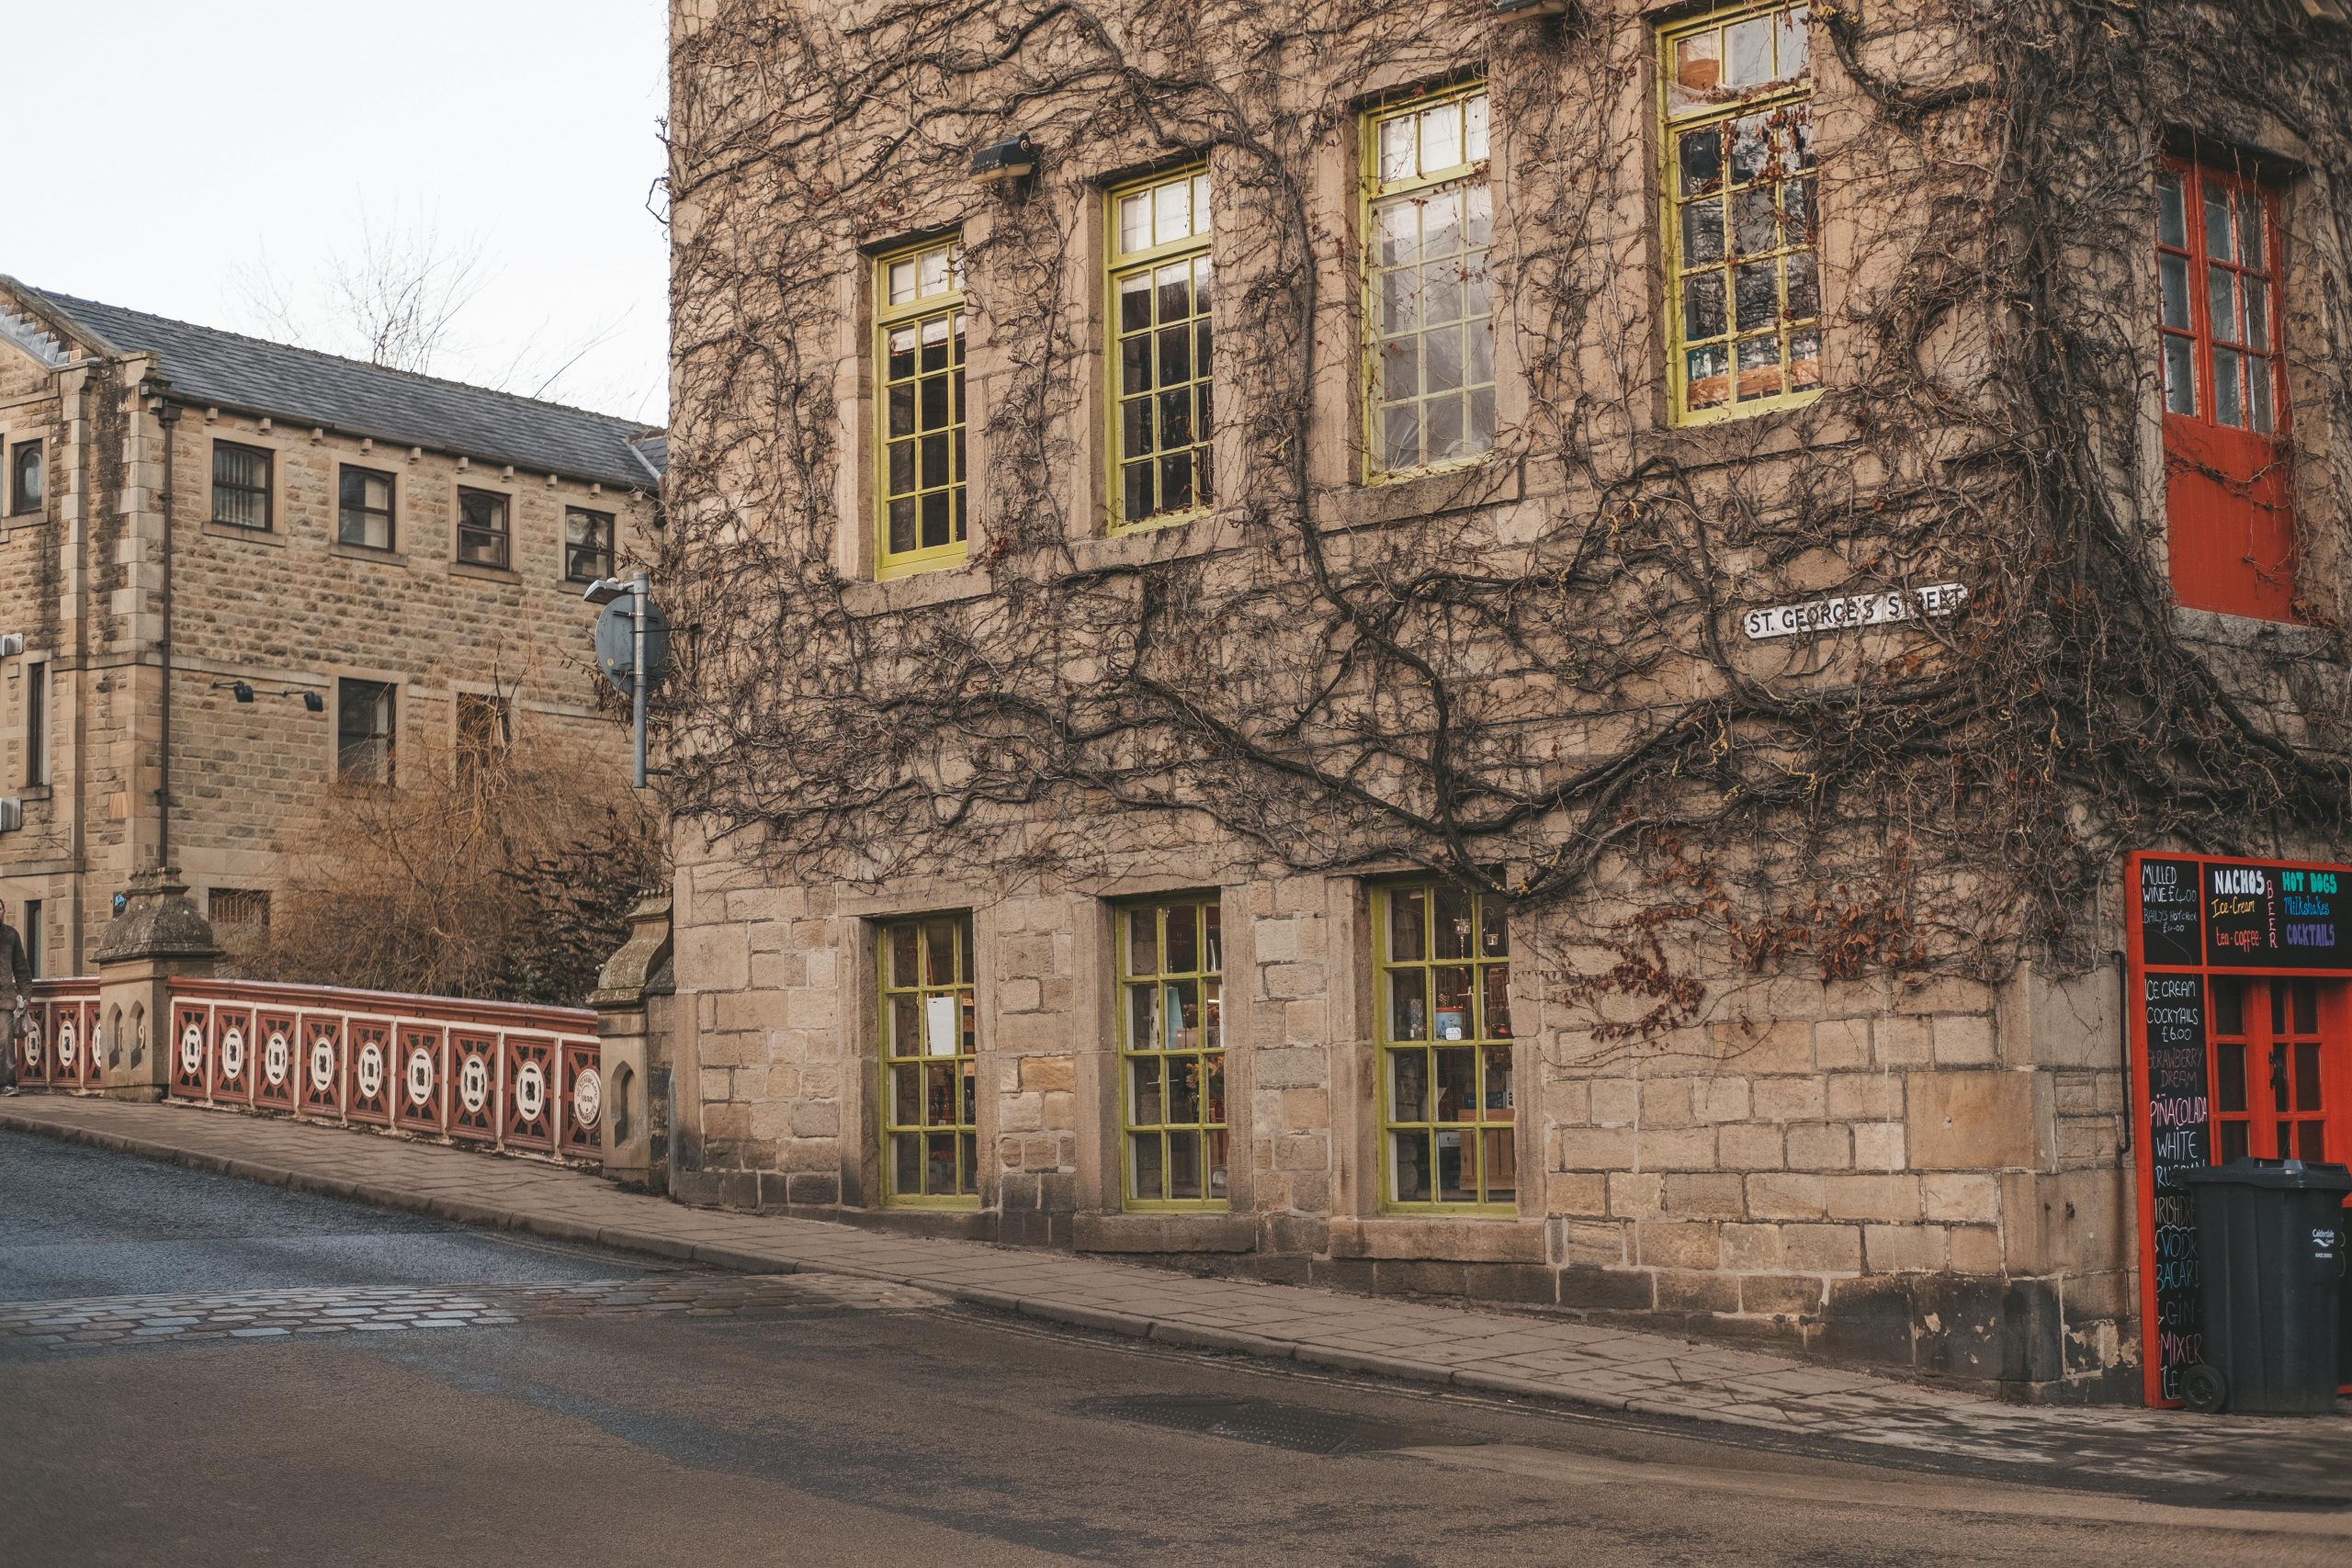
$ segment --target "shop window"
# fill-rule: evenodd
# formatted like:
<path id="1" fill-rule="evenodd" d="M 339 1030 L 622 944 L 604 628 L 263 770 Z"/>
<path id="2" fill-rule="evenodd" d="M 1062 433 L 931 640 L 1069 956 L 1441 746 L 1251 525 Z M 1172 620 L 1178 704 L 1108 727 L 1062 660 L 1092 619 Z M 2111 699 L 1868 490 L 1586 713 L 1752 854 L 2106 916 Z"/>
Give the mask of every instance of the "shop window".
<path id="1" fill-rule="evenodd" d="M 11 449 L 9 513 L 18 515 L 41 513 L 45 496 L 44 451 L 42 443 L 37 439 L 18 443 Z"/>
<path id="2" fill-rule="evenodd" d="M 877 953 L 881 987 L 881 1147 L 885 1201 L 900 1204 L 968 1207 L 978 1200 L 978 1039 L 972 970 L 972 921 L 967 913 L 891 922 L 877 930 Z"/>
<path id="3" fill-rule="evenodd" d="M 2214 977 L 2211 980 L 2211 1123 L 2215 1164 L 2248 1157 L 2329 1160 L 2341 1158 L 2328 1134 L 2328 1091 L 2323 1075 L 2331 1056 L 2323 1030 L 2323 1012 L 2336 999 L 2315 979 Z"/>
<path id="4" fill-rule="evenodd" d="M 346 679 L 337 682 L 337 776 L 354 783 L 384 784 L 392 783 L 396 692 L 391 683 Z"/>
<path id="5" fill-rule="evenodd" d="M 390 550 L 393 543 L 393 512 L 394 477 L 389 473 L 345 466 L 339 472 L 338 540 L 345 545 L 378 550 Z"/>
<path id="6" fill-rule="evenodd" d="M 877 433 L 877 576 L 886 578 L 959 564 L 967 558 L 965 310 L 961 245 L 944 239 L 886 254 L 876 261 Z"/>
<path id="7" fill-rule="evenodd" d="M 502 494 L 461 488 L 458 491 L 459 513 L 457 558 L 460 563 L 505 570 L 510 562 L 510 529 L 508 498 Z"/>
<path id="8" fill-rule="evenodd" d="M 1476 457 L 1491 448 L 1496 432 L 1491 275 L 1492 197 L 1487 179 L 1489 98 L 1484 85 L 1470 85 L 1375 111 L 1367 118 L 1367 320 L 1370 325 L 1366 443 L 1372 477 L 1398 474 Z"/>
<path id="9" fill-rule="evenodd" d="M 1207 172 L 1197 167 L 1115 189 L 1110 195 L 1110 297 L 1114 321 L 1112 440 L 1117 457 L 1113 481 L 1112 515 L 1114 528 L 1182 516 L 1211 504 L 1212 207 Z"/>
<path id="10" fill-rule="evenodd" d="M 567 581 L 589 583 L 609 575 L 613 568 L 614 514 L 578 508 L 568 508 L 565 516 L 565 558 Z"/>
<path id="11" fill-rule="evenodd" d="M 2185 606 L 2279 621 L 2294 620 L 2294 522 L 2284 441 L 2288 412 L 2283 354 L 2277 194 L 2235 168 L 2167 159 L 2156 175 L 2156 231 L 2170 569 L 2177 599 Z"/>
<path id="12" fill-rule="evenodd" d="M 1509 1212 L 1515 1209 L 1517 1156 L 1508 925 L 1500 900 L 1474 897 L 1440 882 L 1376 888 L 1374 906 L 1383 1202 L 1390 1210 Z"/>
<path id="13" fill-rule="evenodd" d="M 1117 913 L 1119 1009 L 1125 1201 L 1130 1208 L 1225 1208 L 1228 1201 L 1228 1133 L 1221 989 L 1222 943 L 1219 904 L 1213 894 L 1127 907 Z"/>
<path id="14" fill-rule="evenodd" d="M 275 455 L 266 450 L 216 440 L 213 447 L 212 522 L 258 531 L 268 531 L 273 527 L 272 477 Z"/>
<path id="15" fill-rule="evenodd" d="M 1666 152 L 1668 377 L 1675 423 L 1700 423 L 1804 402 L 1817 395 L 1821 380 L 1821 319 L 1807 4 L 1726 6 L 1660 31 L 1663 131 Z"/>

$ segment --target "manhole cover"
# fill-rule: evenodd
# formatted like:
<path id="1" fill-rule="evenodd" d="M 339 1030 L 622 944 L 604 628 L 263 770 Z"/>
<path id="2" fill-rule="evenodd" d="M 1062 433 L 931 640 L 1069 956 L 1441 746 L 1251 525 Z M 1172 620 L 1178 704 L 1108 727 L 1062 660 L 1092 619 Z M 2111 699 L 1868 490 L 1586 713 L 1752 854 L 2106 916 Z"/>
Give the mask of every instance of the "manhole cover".
<path id="1" fill-rule="evenodd" d="M 1402 1447 L 1423 1447 L 1457 1442 L 1442 1432 L 1336 1412 L 1255 1399 L 1146 1394 L 1104 1397 L 1082 1402 L 1079 1408 L 1094 1415 L 1272 1447 L 1293 1452 L 1324 1455 L 1366 1452 Z"/>

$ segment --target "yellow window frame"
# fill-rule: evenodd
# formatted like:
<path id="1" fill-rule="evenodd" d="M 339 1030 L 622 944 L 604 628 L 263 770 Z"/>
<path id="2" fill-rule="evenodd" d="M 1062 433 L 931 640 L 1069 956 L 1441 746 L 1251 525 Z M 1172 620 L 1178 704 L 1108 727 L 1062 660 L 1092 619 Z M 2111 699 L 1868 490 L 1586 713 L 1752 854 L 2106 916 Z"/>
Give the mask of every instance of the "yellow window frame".
<path id="1" fill-rule="evenodd" d="M 1360 375 L 1362 477 L 1366 484 L 1384 483 L 1482 463 L 1492 449 L 1494 431 L 1490 430 L 1483 446 L 1453 457 L 1391 468 L 1385 463 L 1382 306 L 1377 288 L 1379 276 L 1377 213 L 1396 198 L 1454 187 L 1484 194 L 1487 238 L 1462 250 L 1478 249 L 1482 257 L 1478 281 L 1487 289 L 1487 379 L 1472 386 L 1465 359 L 1462 386 L 1464 400 L 1464 435 L 1466 442 L 1473 425 L 1469 400 L 1476 389 L 1485 390 L 1491 422 L 1496 388 L 1492 365 L 1494 322 L 1490 265 L 1482 259 L 1491 248 L 1492 195 L 1489 154 L 1488 82 L 1480 77 L 1432 91 L 1403 96 L 1365 111 L 1360 123 L 1359 290 L 1363 320 L 1363 349 Z M 1456 106 L 1464 106 L 1461 160 L 1440 166 L 1425 166 L 1419 131 L 1415 132 L 1414 172 L 1408 175 L 1384 178 L 1383 127 Z M 1418 353 L 1427 329 L 1417 326 L 1414 336 Z M 1471 100 L 1481 101 L 1474 124 Z"/>
<path id="2" fill-rule="evenodd" d="M 1121 1192 L 1123 1207 L 1135 1212 L 1218 1212 L 1230 1210 L 1230 1107 L 1224 1029 L 1221 908 L 1216 892 L 1201 892 L 1122 905 L 1115 913 Z M 1193 1142 L 1197 1197 L 1173 1197 L 1176 1150 L 1183 1139 Z M 1157 1154 L 1159 1196 L 1142 1196 L 1140 1151 L 1148 1146 Z M 1185 919 L 1193 963 L 1172 964 L 1182 949 L 1170 940 L 1178 918 Z M 1193 1044 L 1180 1044 L 1184 992 L 1190 988 L 1193 1002 Z M 1137 921 L 1148 922 L 1148 949 L 1139 945 Z M 1149 1043 L 1139 1043 L 1139 1021 L 1153 1032 Z M 1172 1114 L 1188 1099 L 1193 1112 L 1189 1118 Z M 1216 1171 L 1227 1171 L 1224 1191 L 1216 1190 Z M 1146 1103 L 1159 1111 L 1155 1120 L 1139 1114 Z M 1136 963 L 1148 951 L 1149 969 Z M 1223 1159 L 1214 1157 L 1221 1139 Z"/>
<path id="3" fill-rule="evenodd" d="M 874 928 L 878 1002 L 877 1108 L 883 1201 L 891 1206 L 968 1209 L 978 1205 L 978 1030 L 973 967 L 973 927 L 968 911 L 893 919 Z M 949 1159 L 948 1191 L 933 1180 L 942 1139 Z M 903 1146 L 918 1153 L 912 1191 L 899 1164 Z M 943 1080 L 946 1098 L 943 1114 L 939 1097 Z"/>
<path id="4" fill-rule="evenodd" d="M 1738 182 L 1733 152 L 1723 152 L 1724 178 L 1713 189 L 1686 194 L 1679 187 L 1681 139 L 1697 130 L 1727 127 L 1753 116 L 1777 116 L 1814 99 L 1809 28 L 1812 0 L 1736 0 L 1657 28 L 1657 109 L 1663 252 L 1668 260 L 1663 290 L 1669 423 L 1679 426 L 1700 426 L 1810 403 L 1819 398 L 1824 328 L 1818 249 L 1818 178 L 1805 152 L 1796 178 Z M 1753 92 L 1679 106 L 1676 101 L 1678 47 L 1713 37 L 1717 67 L 1732 56 L 1734 29 L 1777 16 L 1792 17 L 1792 28 L 1766 29 L 1774 51 L 1774 74 Z M 1742 343 L 1763 340 L 1760 332 L 1744 339 L 1737 327 L 1737 277 L 1742 263 L 1773 265 L 1781 392 L 1740 397 Z M 1781 208 L 1776 244 L 1765 250 L 1743 254 L 1735 243 L 1738 196 L 1752 194 L 1759 185 L 1804 186 L 1810 194 L 1802 239 L 1794 242 L 1785 197 L 1775 197 Z M 1723 275 L 1724 332 L 1693 341 L 1688 336 L 1686 280 L 1707 271 Z M 1720 405 L 1689 408 L 1690 353 L 1720 346 L 1724 355 L 1725 399 Z M 1720 202 L 1719 258 L 1692 261 L 1685 254 L 1684 209 L 1712 200 Z M 1813 315 L 1791 320 L 1788 260 L 1801 256 L 1810 265 Z M 1786 39 L 1793 35 L 1807 58 L 1802 74 L 1783 77 L 1778 69 Z M 1808 386 L 1794 386 L 1799 364 L 1792 344 L 1811 338 L 1815 380 Z"/>
<path id="5" fill-rule="evenodd" d="M 1508 914 L 1498 897 L 1472 896 L 1439 879 L 1374 884 L 1372 906 L 1379 1207 L 1389 1213 L 1498 1217 L 1517 1214 L 1520 1153 L 1515 1085 L 1516 1046 L 1510 1018 Z M 1467 1053 L 1471 1102 L 1466 1113 L 1443 1114 L 1448 1066 L 1461 1066 L 1460 1053 Z M 1399 1139 L 1415 1144 L 1428 1198 L 1404 1198 Z M 1449 1201 L 1440 1198 L 1449 1147 L 1457 1179 L 1467 1168 L 1474 1197 Z M 1419 1103 L 1400 1103 L 1397 1085 L 1407 1064 L 1418 1064 Z M 1442 915 L 1449 914 L 1467 955 L 1442 949 L 1439 928 Z M 1468 971 L 1466 992 L 1447 993 L 1442 971 Z M 1415 932 L 1410 942 L 1396 940 L 1401 926 Z M 1419 998 L 1419 1014 L 1397 1004 Z M 1456 1010 L 1442 1006 L 1449 999 L 1465 1003 Z"/>
<path id="6" fill-rule="evenodd" d="M 873 273 L 874 523 L 876 577 L 884 580 L 960 565 L 968 558 L 968 477 L 965 468 L 967 395 L 964 359 L 967 317 L 960 239 L 951 234 L 901 246 L 875 257 Z M 944 381 L 945 423 L 929 428 L 920 423 L 924 382 L 936 378 Z M 922 516 L 935 497 L 944 512 L 951 538 L 939 546 L 921 546 Z M 903 328 L 915 333 L 915 350 L 909 376 L 894 376 L 889 342 Z M 931 436 L 942 437 L 947 472 L 944 482 L 927 482 L 921 470 Z M 916 547 L 894 550 L 891 540 L 893 506 L 907 502 Z M 936 368 L 924 366 L 922 351 L 934 326 L 944 329 L 946 362 Z M 901 387 L 908 389 L 908 428 L 894 433 L 894 399 Z M 910 454 L 904 476 L 894 474 L 896 451 L 902 448 Z"/>
<path id="7" fill-rule="evenodd" d="M 1104 299 L 1106 500 L 1110 531 L 1116 533 L 1164 526 L 1200 516 L 1213 508 L 1211 377 L 1213 325 L 1197 302 L 1210 278 L 1213 210 L 1207 164 L 1196 163 L 1121 184 L 1104 193 L 1105 271 Z M 1157 471 L 1177 448 L 1161 445 L 1161 425 L 1150 413 L 1169 389 L 1160 378 L 1165 358 L 1157 344 L 1169 325 L 1160 319 L 1164 299 L 1157 288 L 1148 289 L 1149 323 L 1140 332 L 1128 331 L 1122 314 L 1122 285 L 1130 278 L 1153 276 L 1182 257 L 1193 262 L 1188 287 L 1189 373 L 1183 383 L 1191 398 L 1191 439 L 1186 443 L 1194 500 L 1182 507 L 1150 510 L 1137 516 L 1127 486 L 1130 459 L 1125 438 L 1130 403 L 1142 403 L 1151 438 L 1145 463 Z M 1156 216 L 1161 191 L 1184 187 L 1187 232 L 1163 243 Z M 1122 215 L 1124 206 L 1141 196 L 1152 221 L 1151 243 L 1128 249 Z M 1131 397 L 1125 359 L 1129 341 L 1141 337 L 1152 376 L 1141 397 Z"/>

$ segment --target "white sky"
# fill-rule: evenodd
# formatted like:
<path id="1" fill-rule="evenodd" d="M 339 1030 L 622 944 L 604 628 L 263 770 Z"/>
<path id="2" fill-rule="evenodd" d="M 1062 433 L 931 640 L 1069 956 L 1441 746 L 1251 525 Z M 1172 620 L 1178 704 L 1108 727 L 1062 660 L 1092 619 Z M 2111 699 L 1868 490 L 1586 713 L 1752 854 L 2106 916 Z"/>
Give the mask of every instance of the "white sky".
<path id="1" fill-rule="evenodd" d="M 253 303 L 254 279 L 274 275 L 314 346 L 349 353 L 324 305 L 337 257 L 356 258 L 361 226 L 410 237 L 430 228 L 450 252 L 479 243 L 484 285 L 461 313 L 433 373 L 529 392 L 583 344 L 596 342 L 541 395 L 655 423 L 665 406 L 666 238 L 647 200 L 664 166 L 657 122 L 665 107 L 665 0 L 249 0 L 233 7 L 183 0 L 7 0 L 9 118 L 47 196 L 14 204 L 0 235 L 0 271 L 44 288 L 196 322 L 285 337 Z"/>

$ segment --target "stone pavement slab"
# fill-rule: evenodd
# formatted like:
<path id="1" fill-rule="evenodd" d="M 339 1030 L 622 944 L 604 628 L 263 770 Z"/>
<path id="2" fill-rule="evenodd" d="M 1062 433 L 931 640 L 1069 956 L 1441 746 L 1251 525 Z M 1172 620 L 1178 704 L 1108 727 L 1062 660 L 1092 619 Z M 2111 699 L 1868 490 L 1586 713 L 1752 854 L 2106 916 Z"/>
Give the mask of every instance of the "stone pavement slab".
<path id="1" fill-rule="evenodd" d="M 887 1234 L 803 1219 L 695 1210 L 611 1187 L 589 1173 L 390 1136 L 192 1107 L 51 1096 L 0 1100 L 0 1125 L 332 1196 L 754 1274 L 823 1273 L 917 1288 L 959 1303 L 1168 1344 L 1682 1421 L 1693 1420 L 1923 1460 L 1982 1461 L 2034 1472 L 2044 1482 L 2352 1506 L 2352 1420 L 2210 1417 L 2141 1409 L 2026 1407 L 1743 1347 L 1541 1315 L 1186 1275 L 1108 1258 Z"/>

